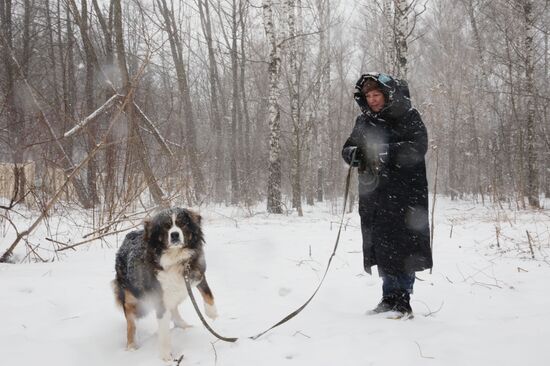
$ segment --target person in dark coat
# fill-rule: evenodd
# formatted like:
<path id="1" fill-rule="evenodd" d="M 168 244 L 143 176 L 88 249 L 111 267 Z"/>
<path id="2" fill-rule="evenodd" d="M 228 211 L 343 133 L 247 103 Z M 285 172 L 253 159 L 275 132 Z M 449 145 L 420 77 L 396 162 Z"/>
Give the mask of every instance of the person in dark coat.
<path id="1" fill-rule="evenodd" d="M 417 110 L 412 108 L 407 83 L 382 73 L 363 74 L 357 83 L 354 97 L 362 112 L 356 119 L 355 125 L 342 150 L 342 156 L 346 163 L 358 167 L 359 179 L 359 210 L 363 243 L 364 268 L 370 275 L 372 266 L 376 265 L 383 282 L 382 288 L 383 296 L 379 304 L 371 313 L 396 311 L 404 315 L 412 314 L 410 302 L 416 271 L 421 271 L 432 267 L 432 256 L 430 242 L 428 214 L 428 190 L 424 155 L 427 151 L 428 144 L 427 131 Z"/>

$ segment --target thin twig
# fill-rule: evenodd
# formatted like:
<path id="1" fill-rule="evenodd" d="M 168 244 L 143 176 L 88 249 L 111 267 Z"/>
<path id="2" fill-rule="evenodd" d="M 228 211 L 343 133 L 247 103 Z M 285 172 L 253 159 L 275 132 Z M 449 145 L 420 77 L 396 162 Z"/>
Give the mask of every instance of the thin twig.
<path id="1" fill-rule="evenodd" d="M 435 359 L 434 357 L 430 356 L 424 356 L 421 348 L 418 342 L 416 341 L 414 341 L 418 348 L 420 355 L 422 358 L 431 359 Z"/>
<path id="2" fill-rule="evenodd" d="M 495 225 L 496 236 L 497 248 L 501 249 L 500 248 L 500 243 L 499 239 L 500 233 L 501 230 L 499 225 Z"/>
<path id="3" fill-rule="evenodd" d="M 107 222 L 101 227 L 91 232 L 84 235 L 83 236 L 84 239 L 102 232 L 104 233 L 108 233 L 110 228 L 111 227 L 118 224 L 130 221 L 133 225 L 133 219 L 132 217 L 136 216 L 140 216 L 146 214 L 146 215 L 155 210 L 158 207 L 154 206 L 152 208 L 142 211 L 130 214 L 124 214 L 122 217 L 113 219 L 112 221 Z M 123 213 L 122 211 L 119 213 Z"/>
<path id="4" fill-rule="evenodd" d="M 306 334 L 304 334 L 304 333 L 300 331 L 297 331 L 292 335 L 295 336 L 298 334 L 310 339 L 312 338 Z"/>
<path id="5" fill-rule="evenodd" d="M 225 215 L 214 210 L 212 210 L 210 211 L 225 218 L 230 220 L 234 221 L 236 229 L 237 227 L 238 229 L 238 220 L 235 219 L 235 218 Z"/>
<path id="6" fill-rule="evenodd" d="M 56 250 L 56 252 L 60 252 L 69 249 L 73 249 L 78 246 L 103 238 L 107 236 L 114 235 L 123 232 L 127 231 L 140 225 L 141 224 L 137 224 L 133 226 L 132 227 L 105 233 L 82 241 L 71 245 L 67 245 L 64 247 Z"/>
<path id="7" fill-rule="evenodd" d="M 526 232 L 528 240 L 530 250 L 532 259 L 535 259 L 534 251 L 533 249 L 531 236 L 528 230 L 526 230 Z"/>
<path id="8" fill-rule="evenodd" d="M 70 245 L 68 244 L 46 237 L 45 240 L 48 241 L 52 242 L 56 244 L 63 245 L 61 246 L 66 247 Z M 76 249 L 72 248 L 70 249 L 72 249 L 76 251 Z"/>
<path id="9" fill-rule="evenodd" d="M 424 317 L 428 317 L 432 316 L 440 311 L 441 311 L 442 308 L 444 304 L 443 300 L 442 302 L 437 310 L 433 311 L 431 309 L 425 302 L 419 300 L 415 300 L 415 302 L 419 302 L 423 304 L 428 310 L 428 313 L 422 315 L 426 316 Z"/>
<path id="10" fill-rule="evenodd" d="M 35 249 L 39 248 L 41 244 L 37 244 L 33 249 L 33 246 L 27 241 L 26 240 L 26 245 L 29 250 L 30 250 L 26 256 L 20 261 L 23 262 L 24 260 L 24 259 L 31 256 L 30 255 L 31 253 L 34 254 L 35 258 L 41 259 L 39 260 L 44 263 L 47 262 L 47 261 L 38 254 Z M 29 258 L 29 262 L 30 260 L 30 258 Z"/>
<path id="11" fill-rule="evenodd" d="M 216 347 L 215 349 L 215 344 L 217 341 L 217 340 L 213 342 L 210 342 L 212 347 L 214 351 L 215 358 L 214 362 L 215 360 L 215 366 L 217 363 L 218 357 Z"/>

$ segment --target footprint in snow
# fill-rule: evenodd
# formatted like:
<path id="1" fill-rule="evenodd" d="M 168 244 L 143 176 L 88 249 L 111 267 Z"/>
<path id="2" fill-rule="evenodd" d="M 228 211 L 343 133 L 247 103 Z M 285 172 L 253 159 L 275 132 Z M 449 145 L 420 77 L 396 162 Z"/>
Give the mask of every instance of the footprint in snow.
<path id="1" fill-rule="evenodd" d="M 283 287 L 279 289 L 279 296 L 282 296 L 283 297 L 287 295 L 291 292 L 291 289 Z"/>

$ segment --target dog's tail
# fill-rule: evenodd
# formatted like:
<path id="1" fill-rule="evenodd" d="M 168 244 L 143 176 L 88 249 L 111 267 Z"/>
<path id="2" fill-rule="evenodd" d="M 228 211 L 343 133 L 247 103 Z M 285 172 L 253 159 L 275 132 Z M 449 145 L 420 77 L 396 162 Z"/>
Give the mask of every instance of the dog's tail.
<path id="1" fill-rule="evenodd" d="M 115 301 L 117 305 L 124 309 L 125 297 L 125 292 L 120 285 L 117 279 L 115 279 L 111 281 L 111 285 L 114 292 L 115 297 Z"/>
<path id="2" fill-rule="evenodd" d="M 125 306 L 130 305 L 133 309 L 134 315 L 138 318 L 145 316 L 148 312 L 147 304 L 140 301 L 130 292 L 126 289 L 122 287 L 117 279 L 111 280 L 111 285 L 115 296 L 115 300 L 116 304 L 120 307 L 123 312 L 127 312 Z"/>

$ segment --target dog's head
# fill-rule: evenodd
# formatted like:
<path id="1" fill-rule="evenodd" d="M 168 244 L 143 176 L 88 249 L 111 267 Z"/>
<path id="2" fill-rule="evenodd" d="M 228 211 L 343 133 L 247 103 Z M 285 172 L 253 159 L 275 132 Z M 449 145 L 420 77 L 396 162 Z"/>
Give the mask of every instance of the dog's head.
<path id="1" fill-rule="evenodd" d="M 191 249 L 198 249 L 202 245 L 204 240 L 200 224 L 202 216 L 190 210 L 181 208 L 170 208 L 162 211 L 144 222 L 144 239 L 152 246 L 159 250 L 174 247 L 183 247 Z"/>

